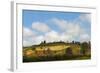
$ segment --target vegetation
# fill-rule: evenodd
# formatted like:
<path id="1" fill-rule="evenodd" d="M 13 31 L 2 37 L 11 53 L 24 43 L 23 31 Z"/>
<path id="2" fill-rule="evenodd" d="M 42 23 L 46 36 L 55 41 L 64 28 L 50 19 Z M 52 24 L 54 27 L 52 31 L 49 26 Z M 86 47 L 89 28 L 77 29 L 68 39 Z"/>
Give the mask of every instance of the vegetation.
<path id="1" fill-rule="evenodd" d="M 46 43 L 46 41 L 41 42 L 39 45 L 34 45 L 27 47 L 23 47 L 23 62 L 33 62 L 48 61 L 55 61 L 59 60 L 57 61 L 64 60 L 82 60 L 91 59 L 91 47 L 90 42 L 84 42 L 82 43 L 74 41 L 70 42 L 62 42 L 64 41 L 54 42 Z"/>

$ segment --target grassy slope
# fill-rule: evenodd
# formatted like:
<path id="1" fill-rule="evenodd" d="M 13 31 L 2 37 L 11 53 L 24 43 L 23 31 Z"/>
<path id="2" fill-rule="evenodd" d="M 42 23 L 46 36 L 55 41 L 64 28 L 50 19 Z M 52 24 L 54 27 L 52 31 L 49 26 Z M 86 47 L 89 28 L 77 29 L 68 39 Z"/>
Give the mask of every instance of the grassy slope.
<path id="1" fill-rule="evenodd" d="M 56 56 L 50 56 L 42 57 L 44 56 L 38 57 L 34 56 L 35 54 L 35 53 L 29 56 L 30 57 L 23 56 L 23 62 L 33 62 L 46 61 L 51 61 L 64 60 L 83 60 L 92 58 L 89 56 L 84 56 L 86 55 L 82 56 L 71 56 L 69 57 L 65 55 L 60 56 L 62 55 Z M 74 49 L 73 52 L 76 53 L 78 52 L 75 50 L 80 49 L 80 47 L 77 43 L 77 46 L 76 44 L 72 44 L 60 43 L 49 43 L 47 44 L 46 42 L 46 44 L 32 45 L 34 46 L 27 47 L 23 47 L 23 54 L 25 51 L 32 50 L 34 53 L 35 48 L 40 48 L 42 45 L 42 47 L 46 46 L 47 47 L 51 47 L 51 45 L 53 49 L 59 50 L 61 48 L 66 48 L 63 46 L 62 47 L 60 46 L 57 45 L 62 45 L 70 46 Z"/>

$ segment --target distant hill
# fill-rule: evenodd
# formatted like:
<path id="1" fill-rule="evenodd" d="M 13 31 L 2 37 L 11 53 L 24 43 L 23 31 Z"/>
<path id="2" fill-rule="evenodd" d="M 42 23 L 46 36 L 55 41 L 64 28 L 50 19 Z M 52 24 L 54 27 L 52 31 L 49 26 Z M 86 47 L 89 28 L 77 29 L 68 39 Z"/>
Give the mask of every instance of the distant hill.
<path id="1" fill-rule="evenodd" d="M 77 45 L 75 44 L 79 45 L 81 43 L 79 42 L 72 42 L 74 41 L 70 42 L 71 43 L 61 41 L 57 42 L 51 42 L 47 43 L 44 41 L 42 42 L 38 45 L 34 45 L 26 47 L 22 47 L 25 49 L 26 48 L 32 48 L 33 49 L 37 47 L 48 46 L 49 47 L 50 46 L 63 45 Z"/>

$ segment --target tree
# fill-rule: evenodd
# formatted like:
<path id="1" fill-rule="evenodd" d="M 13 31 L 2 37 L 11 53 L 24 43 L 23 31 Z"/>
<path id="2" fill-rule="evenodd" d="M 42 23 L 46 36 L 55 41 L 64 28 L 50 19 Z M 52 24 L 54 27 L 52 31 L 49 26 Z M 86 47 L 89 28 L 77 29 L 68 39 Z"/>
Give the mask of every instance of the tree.
<path id="1" fill-rule="evenodd" d="M 83 55 L 85 55 L 90 46 L 89 45 L 87 42 L 83 42 L 81 45 L 81 49 L 83 49 L 81 51 Z"/>
<path id="2" fill-rule="evenodd" d="M 45 39 L 43 42 L 42 40 L 40 44 L 45 44 L 46 43 Z"/>
<path id="3" fill-rule="evenodd" d="M 73 44 L 76 42 L 72 41 L 72 45 Z"/>
<path id="4" fill-rule="evenodd" d="M 46 43 L 45 39 L 43 43 Z"/>
<path id="5" fill-rule="evenodd" d="M 66 55 L 68 56 L 72 56 L 73 55 L 71 47 L 67 48 L 66 49 Z"/>

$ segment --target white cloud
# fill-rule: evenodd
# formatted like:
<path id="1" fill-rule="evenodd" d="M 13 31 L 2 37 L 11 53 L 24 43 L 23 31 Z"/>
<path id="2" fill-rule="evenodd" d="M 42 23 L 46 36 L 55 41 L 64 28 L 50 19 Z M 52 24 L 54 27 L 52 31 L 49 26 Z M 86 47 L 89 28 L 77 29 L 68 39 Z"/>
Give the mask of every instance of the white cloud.
<path id="1" fill-rule="evenodd" d="M 43 35 L 39 35 L 35 37 L 29 38 L 28 41 L 27 41 L 28 43 L 27 44 L 33 45 L 32 44 L 40 44 L 41 42 L 45 40 L 46 42 L 54 42 L 54 41 L 59 41 L 61 40 L 66 42 L 67 40 L 71 40 L 72 39 L 70 35 L 67 35 L 62 33 L 59 33 L 53 30 Z M 30 43 L 29 43 L 30 42 Z"/>
<path id="2" fill-rule="evenodd" d="M 42 35 L 40 35 L 38 36 L 33 39 L 34 43 L 32 44 L 40 44 L 43 40 L 44 42 L 44 36 Z"/>
<path id="3" fill-rule="evenodd" d="M 33 42 L 27 40 L 23 40 L 23 45 L 24 47 L 33 45 Z"/>
<path id="4" fill-rule="evenodd" d="M 55 31 L 51 31 L 47 33 L 46 33 L 44 37 L 44 39 L 48 42 L 58 41 L 60 38 L 59 39 L 60 35 L 58 34 L 59 33 Z"/>
<path id="5" fill-rule="evenodd" d="M 41 34 L 37 35 L 35 34 L 37 33 L 33 33 L 32 30 L 28 29 L 29 28 L 24 28 L 24 36 L 28 36 L 27 37 L 24 41 L 23 39 L 23 43 L 25 46 L 30 45 L 39 44 L 43 41 L 46 40 L 46 42 L 51 42 L 58 41 L 62 40 L 60 41 L 66 41 L 64 42 L 69 41 L 76 40 L 76 36 L 78 39 L 79 40 L 83 42 L 84 41 L 89 41 L 90 40 L 90 36 L 85 30 L 85 29 L 80 26 L 80 23 L 76 22 L 77 23 L 73 22 L 68 22 L 70 21 L 54 18 L 52 19 L 51 19 L 54 24 L 62 31 L 64 32 L 59 32 L 56 30 L 51 29 L 47 24 L 41 22 L 40 24 L 40 22 L 36 22 L 32 23 L 32 29 L 35 30 L 39 31 L 40 32 L 44 32 L 44 34 L 40 35 Z M 86 20 L 86 18 L 89 19 L 88 16 L 83 17 L 85 18 Z M 83 18 L 81 15 L 81 19 L 83 20 Z M 25 40 L 28 39 L 27 41 Z M 32 37 L 29 37 L 30 36 Z"/>
<path id="6" fill-rule="evenodd" d="M 71 35 L 62 33 L 59 33 L 53 30 L 49 32 L 44 35 L 44 40 L 46 40 L 48 42 L 61 41 L 59 40 L 64 41 L 66 42 L 68 39 L 70 41 L 72 39 Z"/>
<path id="7" fill-rule="evenodd" d="M 35 32 L 34 32 L 30 29 L 26 27 L 23 27 L 23 46 L 31 46 L 33 43 L 32 39 L 36 37 L 37 36 Z"/>
<path id="8" fill-rule="evenodd" d="M 55 18 L 52 18 L 51 21 L 53 21 L 57 26 L 63 30 L 65 30 L 67 26 L 68 22 L 67 21 Z"/>
<path id="9" fill-rule="evenodd" d="M 66 20 L 62 20 L 55 18 L 52 19 L 52 20 L 62 31 L 63 29 L 63 34 L 60 34 L 60 37 L 63 37 L 59 39 L 64 41 L 65 40 L 72 41 L 70 40 L 75 40 L 76 36 L 80 41 L 89 41 L 90 39 L 89 33 L 88 35 L 87 32 L 86 32 L 84 27 L 83 29 L 80 25 L 80 22 L 70 22 Z M 89 14 L 85 15 L 87 14 L 83 15 L 81 15 L 81 19 L 84 20 L 82 19 L 90 21 L 90 15 Z"/>
<path id="10" fill-rule="evenodd" d="M 23 37 L 29 37 L 37 35 L 36 34 L 35 32 L 34 32 L 30 29 L 26 27 L 23 27 Z"/>
<path id="11" fill-rule="evenodd" d="M 60 40 L 67 42 L 65 41 L 72 41 L 73 40 L 72 37 L 73 39 L 72 35 L 63 33 L 62 35 L 61 33 Z"/>
<path id="12" fill-rule="evenodd" d="M 33 22 L 32 24 L 32 28 L 39 31 L 40 32 L 49 32 L 50 30 L 50 29 L 47 25 L 47 24 L 40 22 Z"/>
<path id="13" fill-rule="evenodd" d="M 67 29 L 67 34 L 69 34 L 75 37 L 78 36 L 84 32 L 84 31 L 80 26 L 79 24 L 68 24 Z"/>
<path id="14" fill-rule="evenodd" d="M 38 36 L 32 37 L 28 37 L 23 39 L 23 46 L 31 46 L 35 44 L 40 44 L 42 40 L 43 41 L 44 41 L 44 37 L 40 35 Z"/>
<path id="15" fill-rule="evenodd" d="M 90 36 L 86 33 L 82 34 L 80 36 L 80 41 L 82 42 L 87 41 L 85 42 L 90 41 Z"/>
<path id="16" fill-rule="evenodd" d="M 66 20 L 62 20 L 55 18 L 53 18 L 52 21 L 62 30 L 63 30 L 64 33 L 68 35 L 70 35 L 74 37 L 75 36 L 80 36 L 78 35 L 84 32 L 84 31 L 79 24 L 79 23 L 70 22 Z"/>
<path id="17" fill-rule="evenodd" d="M 65 42 L 74 40 L 75 36 L 76 35 L 73 36 L 72 34 L 64 33 L 59 33 L 55 31 L 51 31 L 49 32 L 44 35 L 37 35 L 39 36 L 29 38 L 29 40 L 25 41 L 24 42 L 24 46 L 30 46 L 35 44 L 39 44 L 43 41 L 46 40 L 44 41 L 48 42 L 61 41 L 59 40 L 64 41 L 65 41 Z M 85 41 L 89 41 L 90 39 L 89 35 L 84 33 L 85 34 L 78 35 L 80 41 L 84 42 Z"/>
<path id="18" fill-rule="evenodd" d="M 91 20 L 91 14 L 81 14 L 79 17 L 80 20 L 89 22 L 90 24 Z"/>

